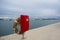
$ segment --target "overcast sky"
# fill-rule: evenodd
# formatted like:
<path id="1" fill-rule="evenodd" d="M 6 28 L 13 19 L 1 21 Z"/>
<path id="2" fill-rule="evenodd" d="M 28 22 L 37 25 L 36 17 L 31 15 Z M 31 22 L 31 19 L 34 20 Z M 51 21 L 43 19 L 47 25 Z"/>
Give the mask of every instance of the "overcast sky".
<path id="1" fill-rule="evenodd" d="M 0 0 L 0 17 L 17 17 L 22 14 L 26 14 L 30 16 L 31 17 L 60 17 L 60 0 Z"/>

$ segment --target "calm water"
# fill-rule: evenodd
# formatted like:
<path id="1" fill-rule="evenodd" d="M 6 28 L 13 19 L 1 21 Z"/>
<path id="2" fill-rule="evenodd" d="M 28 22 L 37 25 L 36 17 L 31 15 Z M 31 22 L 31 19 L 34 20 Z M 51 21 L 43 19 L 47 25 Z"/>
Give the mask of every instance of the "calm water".
<path id="1" fill-rule="evenodd" d="M 0 20 L 0 37 L 3 36 L 7 35 L 12 34 L 14 33 L 13 28 L 13 24 L 14 20 L 10 21 L 6 20 Z M 60 20 L 30 20 L 30 29 L 32 29 L 40 27 L 51 24 L 55 23 L 60 22 Z M 19 27 L 18 26 L 18 28 L 19 28 Z"/>

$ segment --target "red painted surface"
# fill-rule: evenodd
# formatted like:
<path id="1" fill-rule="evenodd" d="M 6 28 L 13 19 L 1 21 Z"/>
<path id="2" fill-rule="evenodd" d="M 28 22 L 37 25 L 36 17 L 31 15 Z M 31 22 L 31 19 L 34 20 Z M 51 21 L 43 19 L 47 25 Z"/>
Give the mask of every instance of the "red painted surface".
<path id="1" fill-rule="evenodd" d="M 29 16 L 27 15 L 21 15 L 20 19 L 21 25 L 21 30 L 19 31 L 24 32 L 29 30 Z"/>

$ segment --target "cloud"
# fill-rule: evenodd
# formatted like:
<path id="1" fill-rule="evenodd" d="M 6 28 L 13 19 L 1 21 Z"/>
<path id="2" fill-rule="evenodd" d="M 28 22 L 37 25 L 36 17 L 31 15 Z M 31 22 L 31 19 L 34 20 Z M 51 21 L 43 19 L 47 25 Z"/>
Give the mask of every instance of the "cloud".
<path id="1" fill-rule="evenodd" d="M 8 15 L 10 14 L 13 15 L 11 14 L 19 16 L 17 15 L 24 13 L 28 14 L 33 17 L 34 16 L 39 16 L 37 17 L 42 16 L 54 16 L 59 15 L 60 11 L 59 13 L 60 5 L 60 1 L 58 0 L 2 0 L 1 5 L 2 5 L 2 9 L 0 10 L 4 11 L 2 10 L 6 10 L 5 14 Z M 10 11 L 9 13 L 7 12 Z M 0 12 L 0 14 L 1 14 L 1 13 Z M 4 13 L 3 12 L 3 14 L 4 14 Z"/>
<path id="2" fill-rule="evenodd" d="M 56 14 L 56 10 L 54 9 L 42 9 L 41 11 L 42 15 L 48 16 L 52 16 Z"/>

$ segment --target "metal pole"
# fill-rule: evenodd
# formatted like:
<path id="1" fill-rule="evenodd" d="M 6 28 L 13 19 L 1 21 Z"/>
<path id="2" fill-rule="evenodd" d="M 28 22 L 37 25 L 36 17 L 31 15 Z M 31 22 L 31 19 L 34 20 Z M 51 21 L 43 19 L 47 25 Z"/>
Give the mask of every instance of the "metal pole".
<path id="1" fill-rule="evenodd" d="M 24 39 L 24 32 L 22 35 L 22 39 Z"/>

